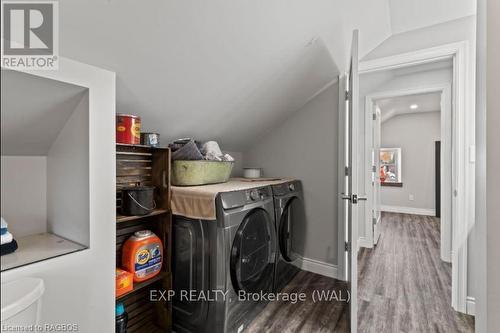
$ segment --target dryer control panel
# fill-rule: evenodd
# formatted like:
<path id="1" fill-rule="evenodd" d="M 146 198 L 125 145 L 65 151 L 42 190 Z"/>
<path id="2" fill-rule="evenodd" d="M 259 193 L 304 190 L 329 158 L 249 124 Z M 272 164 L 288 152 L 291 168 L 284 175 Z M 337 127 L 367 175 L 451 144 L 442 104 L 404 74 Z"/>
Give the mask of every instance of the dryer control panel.
<path id="1" fill-rule="evenodd" d="M 259 189 L 255 189 L 247 190 L 245 193 L 246 199 L 246 203 L 250 203 L 258 201 L 264 200 L 270 197 L 271 195 L 269 188 L 257 188 Z"/>
<path id="2" fill-rule="evenodd" d="M 272 192 L 270 187 L 267 186 L 265 187 L 250 189 L 242 191 L 228 192 L 222 193 L 220 194 L 222 205 L 224 209 L 229 209 L 239 207 L 250 204 L 266 200 L 272 198 Z"/>

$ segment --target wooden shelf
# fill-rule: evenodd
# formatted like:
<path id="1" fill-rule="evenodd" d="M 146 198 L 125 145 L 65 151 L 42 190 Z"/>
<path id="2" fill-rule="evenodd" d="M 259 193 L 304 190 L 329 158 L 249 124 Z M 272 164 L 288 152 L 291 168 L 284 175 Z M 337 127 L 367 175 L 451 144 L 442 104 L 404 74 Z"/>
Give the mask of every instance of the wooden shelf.
<path id="1" fill-rule="evenodd" d="M 168 149 L 168 147 L 155 147 L 146 145 L 136 144 L 129 144 L 117 143 L 115 144 L 119 147 L 135 147 L 139 148 L 156 149 Z M 119 154 L 123 152 L 118 152 Z"/>
<path id="2" fill-rule="evenodd" d="M 116 297 L 116 300 L 119 300 L 125 298 L 125 297 L 145 288 L 151 285 L 156 282 L 160 281 L 167 277 L 171 273 L 165 272 L 160 272 L 158 275 L 148 280 L 141 282 L 138 283 L 134 282 L 134 285 L 133 290 L 118 297 Z"/>
<path id="3" fill-rule="evenodd" d="M 116 221 L 118 223 L 119 223 L 136 220 L 153 216 L 155 216 L 169 213 L 169 210 L 165 209 L 155 209 L 150 213 L 146 215 L 136 216 L 128 216 L 117 214 Z"/>
<path id="4" fill-rule="evenodd" d="M 170 332 L 172 321 L 172 302 L 165 300 L 154 302 L 149 301 L 149 291 L 153 288 L 161 288 L 167 290 L 172 289 L 172 265 L 171 261 L 172 243 L 172 218 L 170 204 L 170 149 L 161 147 L 157 148 L 141 145 L 116 144 L 116 206 L 117 210 L 116 221 L 116 267 L 122 267 L 123 244 L 137 231 L 144 230 L 150 230 L 159 237 L 163 245 L 163 264 L 160 273 L 154 277 L 143 282 L 135 283 L 133 290 L 116 298 L 117 302 L 123 302 L 129 317 L 127 332 L 134 333 Z M 120 214 L 122 201 L 122 188 L 131 186 L 154 186 L 154 200 L 157 206 L 150 214 L 138 216 L 127 216 Z"/>

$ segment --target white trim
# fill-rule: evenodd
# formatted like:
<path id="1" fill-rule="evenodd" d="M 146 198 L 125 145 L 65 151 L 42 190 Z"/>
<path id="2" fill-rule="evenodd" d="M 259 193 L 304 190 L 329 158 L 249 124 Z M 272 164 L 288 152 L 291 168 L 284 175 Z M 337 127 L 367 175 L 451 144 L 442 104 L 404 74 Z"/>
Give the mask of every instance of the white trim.
<path id="1" fill-rule="evenodd" d="M 419 50 L 409 52 L 376 59 L 371 60 L 361 61 L 359 67 L 359 74 L 364 74 L 383 70 L 400 68 L 415 65 L 430 63 L 453 58 L 458 52 L 463 51 L 468 43 L 467 41 L 463 41 L 459 42 L 453 43 L 430 48 Z"/>
<path id="2" fill-rule="evenodd" d="M 358 240 L 358 252 L 360 247 L 369 248 L 373 248 L 373 242 L 369 240 L 365 237 L 359 237 Z"/>
<path id="3" fill-rule="evenodd" d="M 381 211 L 387 212 L 398 213 L 429 216 L 435 216 L 436 212 L 435 209 L 416 208 L 412 207 L 396 206 L 392 206 L 382 205 L 381 207 Z"/>
<path id="4" fill-rule="evenodd" d="M 469 52 L 469 41 L 459 42 L 372 60 L 360 62 L 360 74 L 378 71 L 434 62 L 445 59 L 453 59 L 453 91 L 454 101 L 453 106 L 455 135 L 454 140 L 454 146 L 459 147 L 457 155 L 454 162 L 456 166 L 454 184 L 453 228 L 452 245 L 452 307 L 457 311 L 466 313 L 468 256 L 467 252 L 468 246 L 468 230 L 472 228 L 475 222 L 475 165 L 469 158 L 469 151 L 474 149 L 475 139 L 475 67 L 471 64 L 474 57 L 473 52 Z"/>
<path id="5" fill-rule="evenodd" d="M 466 313 L 469 315 L 475 316 L 476 312 L 475 306 L 476 308 L 476 302 L 475 297 L 468 296 L 466 302 Z"/>
<path id="6" fill-rule="evenodd" d="M 333 278 L 337 279 L 337 265 L 332 264 L 317 260 L 303 257 L 299 256 L 299 257 L 295 262 L 294 260 L 294 265 L 302 270 L 314 273 Z"/>

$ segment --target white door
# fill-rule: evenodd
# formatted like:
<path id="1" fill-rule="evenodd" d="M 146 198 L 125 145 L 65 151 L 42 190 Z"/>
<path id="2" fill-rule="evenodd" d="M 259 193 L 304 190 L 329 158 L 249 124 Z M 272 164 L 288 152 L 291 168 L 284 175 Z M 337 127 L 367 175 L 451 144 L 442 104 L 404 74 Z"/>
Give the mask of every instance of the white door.
<path id="1" fill-rule="evenodd" d="M 358 196 L 358 148 L 359 92 L 358 61 L 358 32 L 356 29 L 353 34 L 350 69 L 348 74 L 340 78 L 339 89 L 340 98 L 339 119 L 339 244 L 339 258 L 338 262 L 340 271 L 339 276 L 348 283 L 350 297 L 349 308 L 351 332 L 357 332 L 357 250 L 358 228 L 358 201 L 367 199 Z"/>
<path id="2" fill-rule="evenodd" d="M 380 158 L 381 136 L 381 112 L 379 107 L 375 107 L 375 110 L 373 116 L 373 134 L 372 163 L 373 167 L 372 172 L 373 203 L 372 210 L 373 232 L 373 242 L 375 246 L 379 240 L 380 234 L 381 212 L 381 200 L 380 191 L 381 187 L 380 178 Z"/>

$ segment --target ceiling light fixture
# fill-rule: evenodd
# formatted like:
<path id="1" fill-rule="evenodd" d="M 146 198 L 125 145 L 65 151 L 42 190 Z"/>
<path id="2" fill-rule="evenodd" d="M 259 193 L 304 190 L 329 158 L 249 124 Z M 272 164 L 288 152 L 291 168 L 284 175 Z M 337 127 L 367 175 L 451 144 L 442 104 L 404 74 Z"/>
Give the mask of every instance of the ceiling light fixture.
<path id="1" fill-rule="evenodd" d="M 411 106 L 410 104 L 410 109 L 415 110 L 416 108 L 417 110 L 419 106 L 416 104 L 412 104 Z"/>

